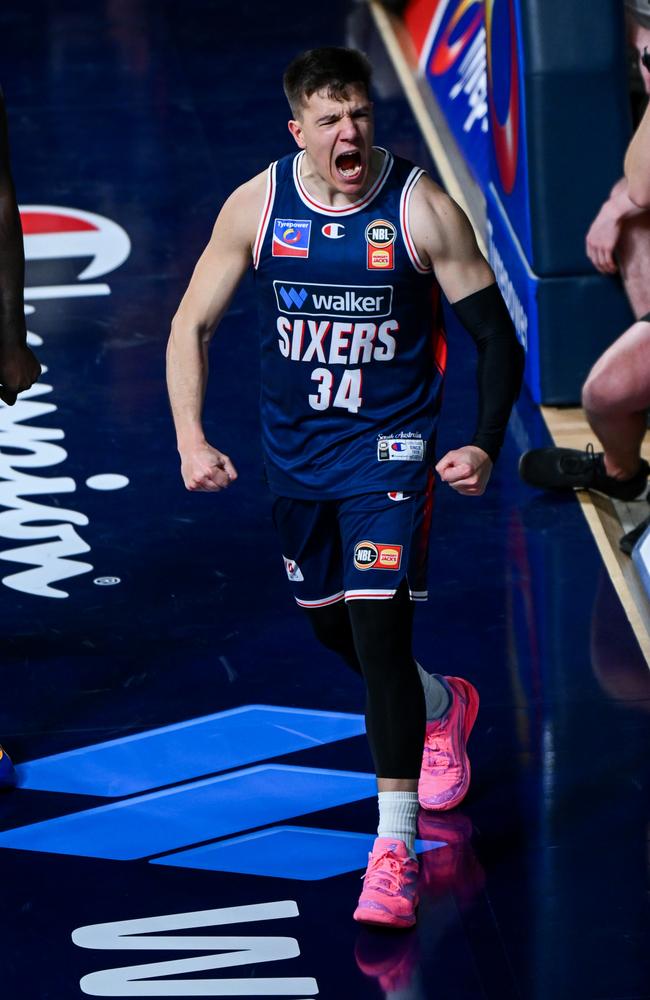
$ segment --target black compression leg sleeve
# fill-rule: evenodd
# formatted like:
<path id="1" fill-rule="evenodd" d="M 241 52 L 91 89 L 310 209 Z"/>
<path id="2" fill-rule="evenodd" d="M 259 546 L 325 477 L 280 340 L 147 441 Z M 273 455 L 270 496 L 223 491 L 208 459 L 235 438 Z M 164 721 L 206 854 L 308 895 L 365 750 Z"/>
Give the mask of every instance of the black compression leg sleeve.
<path id="1" fill-rule="evenodd" d="M 367 689 L 366 727 L 377 776 L 385 778 L 418 779 L 421 766 L 426 720 L 424 692 L 413 657 L 411 644 L 412 634 L 413 608 L 405 580 L 391 600 L 356 600 L 349 603 L 348 607 L 357 654 L 362 667 Z"/>
<path id="2" fill-rule="evenodd" d="M 318 608 L 304 608 L 316 637 L 325 647 L 336 653 L 357 673 L 361 675 L 361 668 L 356 651 L 347 606 L 343 600 L 327 606 Z"/>

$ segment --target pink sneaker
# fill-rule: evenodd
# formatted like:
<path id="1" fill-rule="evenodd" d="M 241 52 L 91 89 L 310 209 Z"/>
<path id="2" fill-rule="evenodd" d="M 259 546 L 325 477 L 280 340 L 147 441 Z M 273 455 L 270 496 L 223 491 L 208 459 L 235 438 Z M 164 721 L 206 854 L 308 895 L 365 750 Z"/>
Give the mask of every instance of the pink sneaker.
<path id="1" fill-rule="evenodd" d="M 403 841 L 378 836 L 374 843 L 364 878 L 364 885 L 357 908 L 353 915 L 355 920 L 364 923 L 406 928 L 415 924 L 415 911 L 418 901 L 417 885 L 418 871 L 418 861 L 411 858 Z"/>
<path id="2" fill-rule="evenodd" d="M 466 744 L 478 713 L 479 695 L 474 686 L 462 678 L 444 677 L 453 695 L 449 712 L 441 719 L 427 722 L 423 759 L 418 789 L 420 806 L 428 810 L 448 810 L 458 805 L 465 796 L 469 787 L 471 772 L 470 762 L 466 750 Z"/>

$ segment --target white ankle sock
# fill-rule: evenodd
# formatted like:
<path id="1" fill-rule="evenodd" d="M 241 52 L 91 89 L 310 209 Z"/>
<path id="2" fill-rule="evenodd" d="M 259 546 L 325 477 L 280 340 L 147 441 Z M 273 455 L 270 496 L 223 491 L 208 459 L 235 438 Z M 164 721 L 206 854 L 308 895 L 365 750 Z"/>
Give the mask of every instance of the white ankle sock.
<path id="1" fill-rule="evenodd" d="M 441 718 L 447 711 L 451 702 L 451 696 L 445 681 L 438 675 L 429 673 L 416 661 L 425 696 L 427 721 L 432 721 Z"/>
<path id="2" fill-rule="evenodd" d="M 412 857 L 415 857 L 414 847 L 418 809 L 418 792 L 395 791 L 397 792 L 379 792 L 379 815 L 378 836 L 403 840 Z"/>

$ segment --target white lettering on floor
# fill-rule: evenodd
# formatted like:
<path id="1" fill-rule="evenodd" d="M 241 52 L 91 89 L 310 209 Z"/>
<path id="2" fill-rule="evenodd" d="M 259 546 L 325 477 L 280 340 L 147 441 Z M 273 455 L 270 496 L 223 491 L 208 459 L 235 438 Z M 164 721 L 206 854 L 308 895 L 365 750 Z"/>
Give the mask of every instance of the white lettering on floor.
<path id="1" fill-rule="evenodd" d="M 79 947 L 97 950 L 205 951 L 218 953 L 189 958 L 104 970 L 84 976 L 79 983 L 85 995 L 104 997 L 221 997 L 225 996 L 300 997 L 314 996 L 319 992 L 316 980 L 310 977 L 242 978 L 178 979 L 162 978 L 295 958 L 301 953 L 296 938 L 261 936 L 197 936 L 165 934 L 159 932 L 184 931 L 195 928 L 290 918 L 299 915 L 295 901 L 288 900 L 90 925 L 72 932 L 72 940 Z"/>

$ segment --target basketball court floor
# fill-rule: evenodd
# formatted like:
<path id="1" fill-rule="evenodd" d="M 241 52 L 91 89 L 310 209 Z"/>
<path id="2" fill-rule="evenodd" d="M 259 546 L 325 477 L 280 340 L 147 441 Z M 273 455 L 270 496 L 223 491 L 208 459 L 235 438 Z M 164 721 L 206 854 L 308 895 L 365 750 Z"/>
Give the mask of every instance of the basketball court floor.
<path id="1" fill-rule="evenodd" d="M 26 232 L 28 329 L 46 374 L 13 408 L 0 407 L 0 738 L 17 765 L 20 786 L 0 795 L 0 983 L 6 1000 L 72 1000 L 86 996 L 233 996 L 413 1000 L 642 1000 L 650 997 L 648 894 L 649 672 L 575 499 L 544 495 L 521 484 L 515 473 L 520 452 L 549 441 L 541 415 L 523 392 L 487 495 L 471 500 L 438 485 L 430 562 L 430 601 L 416 613 L 416 655 L 428 669 L 469 678 L 481 691 L 481 710 L 470 743 L 474 783 L 460 810 L 421 821 L 422 900 L 416 929 L 395 935 L 362 928 L 351 919 L 376 824 L 375 785 L 363 730 L 363 694 L 358 678 L 317 646 L 292 599 L 273 532 L 259 449 L 256 310 L 247 279 L 213 342 L 206 418 L 209 439 L 234 458 L 240 480 L 223 495 L 187 494 L 182 485 L 164 384 L 164 349 L 171 317 L 229 190 L 292 149 L 280 77 L 293 54 L 316 44 L 355 44 L 368 50 L 377 66 L 377 142 L 432 169 L 425 146 L 364 7 L 339 0 L 324 5 L 197 0 L 7 1 L 0 11 L 0 71 L 9 115 L 14 174 Z M 474 429 L 474 350 L 470 338 L 450 321 L 450 359 L 439 450 L 457 445 Z"/>

